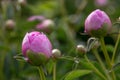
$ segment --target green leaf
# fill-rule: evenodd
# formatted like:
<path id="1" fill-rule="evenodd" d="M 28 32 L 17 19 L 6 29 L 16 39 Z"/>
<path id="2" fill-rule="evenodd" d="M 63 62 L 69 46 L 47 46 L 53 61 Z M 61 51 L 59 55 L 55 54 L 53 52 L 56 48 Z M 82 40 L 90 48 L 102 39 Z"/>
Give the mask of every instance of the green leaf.
<path id="1" fill-rule="evenodd" d="M 90 63 L 85 60 L 86 59 L 81 59 L 80 62 L 81 67 L 84 67 L 82 68 L 92 70 L 94 68 L 89 64 Z M 92 62 L 93 64 L 95 63 L 93 62 Z"/>
<path id="2" fill-rule="evenodd" d="M 88 74 L 92 72 L 91 70 L 75 70 L 70 72 L 66 75 L 65 80 L 74 80 L 76 78 L 81 77 Z"/>

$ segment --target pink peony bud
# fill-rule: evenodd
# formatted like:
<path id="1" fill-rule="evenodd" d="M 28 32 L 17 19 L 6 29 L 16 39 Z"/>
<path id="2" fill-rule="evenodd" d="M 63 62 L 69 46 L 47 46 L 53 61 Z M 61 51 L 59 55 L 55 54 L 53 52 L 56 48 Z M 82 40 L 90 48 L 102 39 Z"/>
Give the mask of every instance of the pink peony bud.
<path id="1" fill-rule="evenodd" d="M 112 27 L 111 21 L 107 14 L 105 12 L 98 9 L 94 11 L 87 17 L 87 19 L 85 21 L 85 31 L 86 33 L 91 35 L 94 36 L 103 36 L 104 34 L 104 36 L 108 33 L 109 33 Z"/>
<path id="2" fill-rule="evenodd" d="M 95 5 L 98 6 L 103 6 L 107 5 L 108 1 L 109 0 L 95 0 Z"/>
<path id="3" fill-rule="evenodd" d="M 36 20 L 41 21 L 45 19 L 45 17 L 43 16 L 32 16 L 28 18 L 28 21 L 32 21 Z"/>
<path id="4" fill-rule="evenodd" d="M 47 20 L 44 20 L 40 23 L 37 25 L 36 26 L 37 29 L 40 30 L 47 32 L 51 32 L 53 28 L 54 24 L 55 23 L 51 20 L 49 19 L 45 19 Z"/>
<path id="5" fill-rule="evenodd" d="M 52 55 L 52 47 L 51 43 L 45 34 L 35 31 L 34 32 L 26 33 L 26 34 L 23 40 L 22 45 L 22 52 L 25 57 L 29 59 L 27 55 L 28 50 L 29 51 L 35 54 L 41 54 L 45 56 L 45 57 L 49 59 Z"/>

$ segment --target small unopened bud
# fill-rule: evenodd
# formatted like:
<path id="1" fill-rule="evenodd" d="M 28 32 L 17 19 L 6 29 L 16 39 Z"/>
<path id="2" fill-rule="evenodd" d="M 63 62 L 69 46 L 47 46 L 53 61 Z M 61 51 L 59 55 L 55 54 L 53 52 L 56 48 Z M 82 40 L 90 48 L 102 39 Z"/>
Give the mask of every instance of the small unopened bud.
<path id="1" fill-rule="evenodd" d="M 52 52 L 52 56 L 55 58 L 59 58 L 61 55 L 61 51 L 58 49 L 53 49 Z"/>
<path id="2" fill-rule="evenodd" d="M 116 20 L 119 22 L 120 22 L 120 17 Z"/>
<path id="3" fill-rule="evenodd" d="M 77 45 L 76 51 L 79 53 L 84 54 L 87 52 L 87 51 L 85 47 L 86 46 L 81 45 Z"/>
<path id="4" fill-rule="evenodd" d="M 13 30 L 14 29 L 16 24 L 14 20 L 10 19 L 6 21 L 5 24 L 5 28 L 8 30 Z"/>
<path id="5" fill-rule="evenodd" d="M 26 3 L 26 0 L 18 0 L 18 3 L 21 5 L 26 5 L 27 1 Z"/>
<path id="6" fill-rule="evenodd" d="M 99 7 L 106 6 L 108 4 L 108 0 L 95 0 L 95 6 Z"/>
<path id="7" fill-rule="evenodd" d="M 119 19 L 120 21 L 120 16 Z"/>

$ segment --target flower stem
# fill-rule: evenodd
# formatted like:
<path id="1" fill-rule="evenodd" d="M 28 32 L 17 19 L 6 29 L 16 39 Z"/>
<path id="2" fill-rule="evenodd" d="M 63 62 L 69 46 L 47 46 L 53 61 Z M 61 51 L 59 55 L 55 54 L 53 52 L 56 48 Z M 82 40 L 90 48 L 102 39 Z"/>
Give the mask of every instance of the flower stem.
<path id="1" fill-rule="evenodd" d="M 107 51 L 106 48 L 105 44 L 104 39 L 102 36 L 100 39 L 101 45 L 101 49 L 102 47 L 103 53 L 104 55 L 108 66 L 111 71 L 112 68 L 111 61 Z M 110 73 L 112 77 L 113 80 L 116 80 L 116 77 L 113 70 L 110 72 Z"/>
<path id="2" fill-rule="evenodd" d="M 116 44 L 115 45 L 114 51 L 112 57 L 112 66 L 114 64 L 115 54 L 116 54 L 117 48 L 119 45 L 120 38 L 120 34 L 119 33 Z"/>
<path id="3" fill-rule="evenodd" d="M 40 78 L 40 80 L 46 80 L 43 69 L 40 65 L 40 67 L 38 67 Z"/>
<path id="4" fill-rule="evenodd" d="M 53 80 L 56 80 L 56 62 L 54 62 L 53 73 Z"/>
<path id="5" fill-rule="evenodd" d="M 108 80 L 106 78 L 95 66 L 91 63 L 86 55 L 84 55 L 84 56 L 86 60 L 91 66 L 97 75 L 98 75 L 105 80 Z"/>
<path id="6" fill-rule="evenodd" d="M 67 57 L 63 56 L 58 59 L 62 59 L 70 61 L 74 61 L 74 58 L 70 56 L 65 56 Z"/>
<path id="7" fill-rule="evenodd" d="M 4 54 L 0 55 L 1 56 L 0 61 L 1 62 L 0 65 L 0 80 L 4 80 L 4 76 L 5 78 L 3 71 L 4 65 L 5 55 L 7 54 Z"/>
<path id="8" fill-rule="evenodd" d="M 105 66 L 100 57 L 100 56 L 96 50 L 97 49 L 92 50 L 93 52 L 93 53 L 97 59 L 101 66 L 104 72 L 108 79 L 109 80 L 111 80 L 111 78 L 107 71 L 106 67 Z"/>
<path id="9" fill-rule="evenodd" d="M 102 50 L 106 61 L 109 68 L 111 68 L 111 64 L 109 56 L 107 52 L 105 44 L 104 39 L 103 37 L 100 38 L 101 46 Z"/>

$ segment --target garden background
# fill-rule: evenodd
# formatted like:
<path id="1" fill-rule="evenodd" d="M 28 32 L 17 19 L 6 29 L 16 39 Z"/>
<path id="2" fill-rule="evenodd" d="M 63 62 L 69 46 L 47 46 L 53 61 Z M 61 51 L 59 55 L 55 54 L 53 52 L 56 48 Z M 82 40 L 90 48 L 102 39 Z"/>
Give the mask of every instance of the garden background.
<path id="1" fill-rule="evenodd" d="M 106 12 L 109 16 L 113 24 L 117 22 L 118 24 L 120 21 L 120 17 L 119 19 L 120 13 L 120 0 L 106 0 L 104 1 L 108 1 L 103 4 L 100 4 L 96 2 L 98 0 L 0 0 L 0 80 L 39 80 L 39 76 L 37 68 L 29 64 L 22 61 L 18 61 L 13 57 L 17 55 L 22 53 L 21 47 L 24 36 L 27 32 L 30 32 L 35 30 L 38 31 L 42 31 L 36 28 L 37 23 L 38 24 L 42 22 L 37 20 L 31 21 L 28 20 L 29 17 L 34 16 L 42 16 L 46 19 L 48 19 L 52 21 L 52 25 L 47 25 L 52 27 L 49 32 L 47 32 L 43 30 L 42 32 L 46 34 L 49 38 L 53 46 L 53 49 L 56 48 L 60 50 L 63 57 L 64 56 L 81 57 L 80 53 L 76 53 L 76 47 L 79 43 L 80 44 L 86 45 L 87 40 L 91 36 L 84 34 L 84 23 L 86 18 L 93 10 L 100 9 Z M 89 66 L 84 63 L 86 63 L 83 58 L 80 58 L 81 62 L 77 64 L 77 61 L 62 60 L 58 60 L 57 65 L 57 80 L 63 80 L 62 77 L 63 77 L 70 71 L 75 69 L 75 66 L 77 66 L 77 69 L 89 69 Z M 117 25 L 113 25 L 114 29 L 115 28 L 113 32 L 114 34 L 109 35 L 105 37 L 105 41 L 107 45 L 107 49 L 109 53 L 110 57 L 112 55 L 112 51 L 113 51 L 116 40 L 116 37 L 118 33 L 120 25 L 119 24 Z M 98 76 L 93 73 L 80 77 L 74 80 L 101 80 Z M 52 68 L 52 64 L 53 63 L 49 64 L 46 73 L 47 71 L 47 80 L 52 80 L 52 74 L 51 72 Z M 94 64 L 99 68 L 99 64 L 96 61 L 95 57 L 91 54 L 91 50 L 88 54 L 90 59 L 93 60 Z M 114 70 L 116 71 L 118 80 L 120 79 L 120 67 L 118 67 Z M 118 53 L 116 58 L 117 62 L 120 62 L 120 57 Z M 101 49 L 99 48 L 98 50 L 100 54 L 100 56 L 103 56 Z M 102 60 L 104 60 L 104 57 L 102 57 Z"/>

